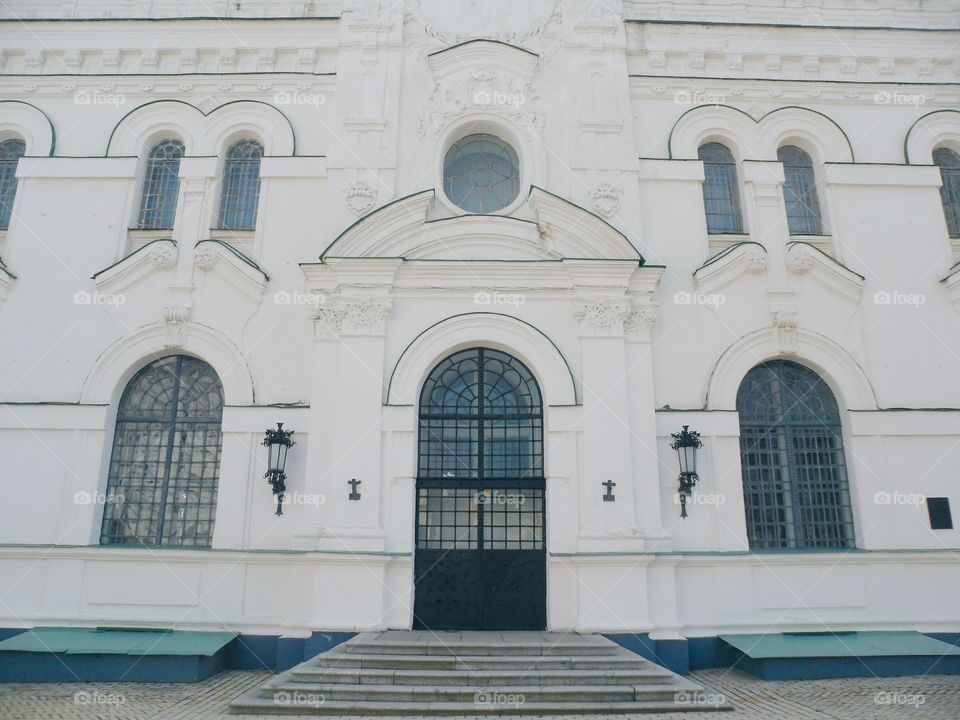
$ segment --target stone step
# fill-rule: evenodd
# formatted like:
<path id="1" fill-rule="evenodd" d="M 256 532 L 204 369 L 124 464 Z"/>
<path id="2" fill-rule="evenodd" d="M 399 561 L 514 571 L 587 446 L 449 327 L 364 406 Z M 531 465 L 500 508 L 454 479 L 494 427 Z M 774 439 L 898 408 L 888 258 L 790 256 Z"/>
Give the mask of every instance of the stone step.
<path id="1" fill-rule="evenodd" d="M 291 671 L 292 681 L 311 683 L 377 684 L 396 685 L 469 685 L 483 687 L 496 687 L 522 685 L 541 685 L 546 686 L 572 684 L 585 685 L 627 685 L 668 682 L 673 678 L 672 674 L 654 666 L 627 670 L 582 671 L 566 669 L 546 670 L 530 668 L 516 669 L 512 671 L 496 670 L 445 670 L 441 672 L 430 670 L 344 668 L 340 667 L 305 667 L 301 666 Z"/>
<path id="2" fill-rule="evenodd" d="M 590 703 L 564 702 L 549 703 L 527 702 L 520 704 L 425 702 L 377 702 L 373 701 L 349 702 L 327 700 L 310 702 L 309 696 L 291 696 L 278 703 L 273 699 L 245 696 L 231 704 L 231 711 L 235 714 L 262 715 L 300 715 L 419 716 L 444 716 L 455 717 L 487 715 L 603 715 L 642 714 L 699 711 L 732 710 L 728 704 L 704 704 L 692 705 L 682 700 L 676 702 L 644 701 L 622 703 L 614 702 L 594 702 Z"/>
<path id="3" fill-rule="evenodd" d="M 520 642 L 496 643 L 482 643 L 463 641 L 417 643 L 407 642 L 351 642 L 343 648 L 343 653 L 352 654 L 454 656 L 566 656 L 570 655 L 587 656 L 606 656 L 618 654 L 619 646 L 612 644 L 572 643 L 546 644 Z"/>
<path id="4" fill-rule="evenodd" d="M 633 702 L 638 699 L 647 700 L 672 701 L 683 688 L 672 683 L 631 686 L 603 685 L 599 686 L 575 685 L 548 687 L 533 685 L 520 685 L 507 688 L 488 688 L 481 686 L 413 686 L 284 682 L 262 687 L 261 696 L 279 702 L 298 693 L 329 701 L 433 702 L 484 703 L 489 698 L 505 698 L 504 703 L 549 702 Z"/>
<path id="5" fill-rule="evenodd" d="M 458 670 L 513 669 L 521 670 L 535 668 L 542 670 L 555 669 L 609 670 L 660 667 L 626 650 L 614 655 L 592 656 L 512 656 L 506 657 L 486 656 L 392 655 L 347 653 L 331 651 L 307 661 L 310 666 L 326 667 L 377 669 Z"/>

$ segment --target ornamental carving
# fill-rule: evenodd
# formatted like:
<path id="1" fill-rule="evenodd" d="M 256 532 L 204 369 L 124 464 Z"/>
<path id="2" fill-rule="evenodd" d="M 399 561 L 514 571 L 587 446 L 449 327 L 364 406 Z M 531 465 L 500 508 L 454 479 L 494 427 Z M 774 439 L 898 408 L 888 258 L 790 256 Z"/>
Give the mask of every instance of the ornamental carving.
<path id="1" fill-rule="evenodd" d="M 194 262 L 197 267 L 205 271 L 212 269 L 215 265 L 219 256 L 216 250 L 212 247 L 210 243 L 205 243 L 196 247 L 194 253 Z"/>
<path id="2" fill-rule="evenodd" d="M 591 196 L 593 201 L 592 206 L 593 210 L 604 217 L 610 218 L 618 212 L 622 203 L 623 192 L 620 188 L 608 183 L 602 183 L 592 191 Z"/>
<path id="3" fill-rule="evenodd" d="M 186 339 L 187 324 L 191 315 L 191 310 L 189 306 L 183 305 L 169 305 L 164 307 L 165 333 L 164 347 L 169 349 L 182 348 Z"/>
<path id="4" fill-rule="evenodd" d="M 585 302 L 578 302 L 574 304 L 574 317 L 580 322 L 582 334 L 608 336 L 623 336 L 625 323 L 631 311 L 628 300 L 600 300 Z"/>
<path id="5" fill-rule="evenodd" d="M 377 193 L 375 189 L 365 182 L 361 181 L 357 181 L 348 186 L 344 190 L 344 201 L 348 209 L 358 216 L 371 209 L 375 204 Z"/>
<path id="6" fill-rule="evenodd" d="M 755 273 L 759 273 L 763 271 L 767 268 L 768 263 L 766 251 L 753 245 L 751 248 L 747 250 L 744 256 L 744 261 L 748 272 Z"/>
<path id="7" fill-rule="evenodd" d="M 538 98 L 532 85 L 523 79 L 513 76 L 502 70 L 482 65 L 449 76 L 436 83 L 419 119 L 419 131 L 421 137 L 435 136 L 452 122 L 463 116 L 477 112 L 492 113 L 510 119 L 525 130 L 530 137 L 538 137 L 544 128 L 544 114 L 538 107 Z"/>
<path id="8" fill-rule="evenodd" d="M 657 320 L 657 311 L 655 307 L 640 307 L 632 310 L 628 312 L 624 320 L 624 332 L 628 339 L 637 340 L 648 340 L 650 331 Z"/>
<path id="9" fill-rule="evenodd" d="M 795 273 L 800 274 L 808 272 L 813 266 L 815 262 L 814 250 L 807 246 L 800 244 L 795 244 L 788 251 L 786 257 L 786 262 L 788 269 Z"/>
<path id="10" fill-rule="evenodd" d="M 318 330 L 330 337 L 335 337 L 346 334 L 357 335 L 378 335 L 384 333 L 386 321 L 392 309 L 392 303 L 387 300 L 361 300 L 357 301 L 337 300 L 328 304 L 317 305 L 314 312 L 314 317 L 317 322 Z"/>
<path id="11" fill-rule="evenodd" d="M 797 331 L 798 325 L 798 317 L 796 311 L 786 310 L 771 312 L 772 327 L 776 330 L 778 345 L 781 352 L 787 354 L 795 354 L 798 349 Z"/>
<path id="12" fill-rule="evenodd" d="M 172 243 L 164 242 L 152 243 L 149 253 L 149 260 L 158 268 L 165 268 L 172 265 L 176 257 L 176 251 L 175 247 Z"/>

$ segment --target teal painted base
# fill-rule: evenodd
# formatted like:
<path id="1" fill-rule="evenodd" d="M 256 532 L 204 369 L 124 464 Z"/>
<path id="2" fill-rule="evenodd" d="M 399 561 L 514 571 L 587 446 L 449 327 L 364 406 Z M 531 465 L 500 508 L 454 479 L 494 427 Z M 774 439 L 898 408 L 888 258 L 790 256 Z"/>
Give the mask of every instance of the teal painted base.
<path id="1" fill-rule="evenodd" d="M 888 632 L 884 633 L 846 633 L 782 634 L 706 637 L 671 640 L 653 640 L 646 634 L 611 634 L 607 636 L 628 650 L 681 674 L 708 668 L 736 667 L 763 679 L 778 680 L 936 674 L 960 674 L 960 635 L 953 633 Z"/>
<path id="2" fill-rule="evenodd" d="M 196 633 L 155 630 L 104 630 L 73 628 L 38 628 L 31 631 L 0 629 L 0 682 L 118 682 L 197 682 L 226 669 L 265 669 L 273 671 L 285 670 L 349 639 L 355 633 L 314 633 L 310 638 L 286 638 L 274 636 L 237 635 L 233 633 Z"/>

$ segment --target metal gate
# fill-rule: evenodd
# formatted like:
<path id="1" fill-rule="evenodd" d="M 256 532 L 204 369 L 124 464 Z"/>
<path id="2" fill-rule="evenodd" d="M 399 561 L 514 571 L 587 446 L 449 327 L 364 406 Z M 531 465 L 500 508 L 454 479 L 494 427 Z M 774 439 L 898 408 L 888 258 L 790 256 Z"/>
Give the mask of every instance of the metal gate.
<path id="1" fill-rule="evenodd" d="M 497 350 L 476 348 L 456 353 L 437 365 L 424 385 L 420 401 L 415 570 L 414 628 L 441 630 L 543 630 L 546 625 L 546 577 L 542 402 L 538 385 L 529 370 L 515 358 Z"/>

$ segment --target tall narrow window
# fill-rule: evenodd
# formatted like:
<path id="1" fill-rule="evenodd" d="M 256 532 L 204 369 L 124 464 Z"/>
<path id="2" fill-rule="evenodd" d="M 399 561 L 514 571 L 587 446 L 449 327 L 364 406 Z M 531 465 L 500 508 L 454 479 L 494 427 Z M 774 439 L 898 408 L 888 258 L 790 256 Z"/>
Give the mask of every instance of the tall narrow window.
<path id="1" fill-rule="evenodd" d="M 228 149 L 224 165 L 224 173 L 218 227 L 222 229 L 237 230 L 255 230 L 260 190 L 260 165 L 263 154 L 263 147 L 254 140 L 243 140 L 234 144 Z"/>
<path id="2" fill-rule="evenodd" d="M 721 143 L 712 142 L 702 145 L 698 150 L 698 158 L 703 161 L 705 177 L 703 191 L 706 215 L 707 229 L 709 234 L 742 233 L 743 227 L 739 199 L 739 192 L 736 163 L 730 150 Z"/>
<path id="3" fill-rule="evenodd" d="M 960 237 L 960 154 L 949 148 L 941 147 L 933 150 L 933 160 L 940 168 L 942 178 L 941 195 L 948 231 L 949 237 Z"/>
<path id="4" fill-rule="evenodd" d="M 5 230 L 9 227 L 17 186 L 16 171 L 19 160 L 25 153 L 25 144 L 23 140 L 17 139 L 10 139 L 0 143 L 0 230 Z"/>
<path id="5" fill-rule="evenodd" d="M 177 203 L 179 184 L 179 171 L 180 161 L 184 154 L 184 145 L 176 140 L 164 140 L 153 147 L 150 151 L 146 165 L 138 224 L 139 229 L 169 229 L 173 227 Z"/>
<path id="6" fill-rule="evenodd" d="M 101 538 L 101 544 L 208 547 L 211 543 L 215 518 L 221 445 L 222 387 L 217 375 L 209 365 L 190 356 L 174 355 L 155 361 L 139 372 L 126 387 L 119 406 L 109 473 Z"/>
<path id="7" fill-rule="evenodd" d="M 748 539 L 752 549 L 797 549 L 854 547 L 854 536 L 840 418 L 834 396 L 822 379 L 810 369 L 788 360 L 774 360 L 755 367 L 745 377 L 738 392 L 737 407 L 739 412 L 742 475 Z"/>
<path id="8" fill-rule="evenodd" d="M 778 149 L 778 158 L 783 165 L 785 178 L 783 190 L 789 231 L 790 235 L 819 235 L 822 231 L 821 216 L 812 161 L 808 153 L 798 147 L 786 145 Z"/>

